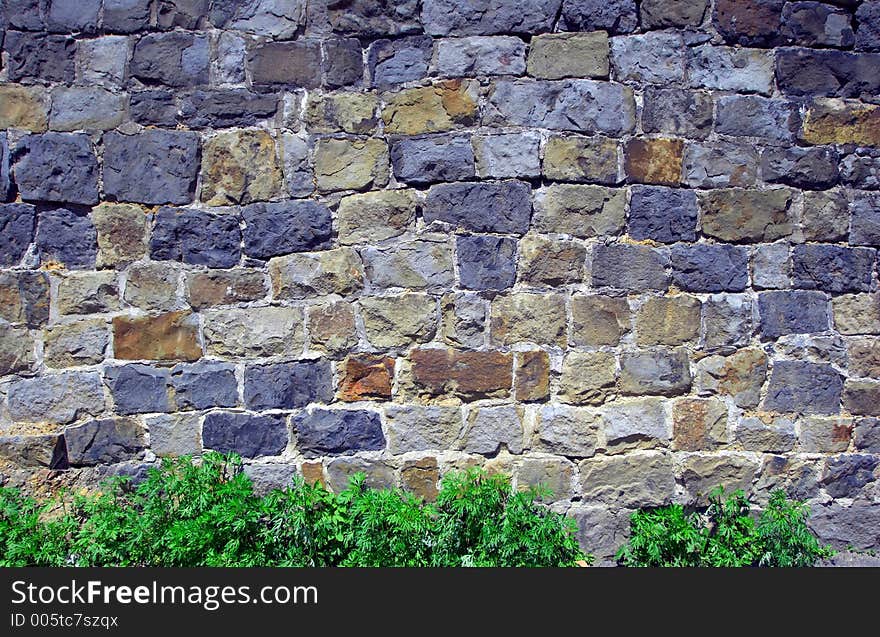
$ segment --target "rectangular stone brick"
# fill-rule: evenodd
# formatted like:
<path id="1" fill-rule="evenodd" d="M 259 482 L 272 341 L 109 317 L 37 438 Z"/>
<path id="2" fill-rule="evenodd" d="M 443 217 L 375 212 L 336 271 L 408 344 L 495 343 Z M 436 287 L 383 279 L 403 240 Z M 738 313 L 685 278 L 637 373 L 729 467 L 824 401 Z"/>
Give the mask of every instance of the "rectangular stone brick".
<path id="1" fill-rule="evenodd" d="M 534 127 L 571 131 L 596 132 L 617 136 L 632 131 L 635 125 L 635 105 L 632 89 L 621 84 L 588 80 L 543 81 L 530 80 L 499 80 L 490 87 L 487 108 L 483 118 L 483 125 L 500 125 Z"/>
<path id="2" fill-rule="evenodd" d="M 691 86 L 720 90 L 755 93 L 768 95 L 773 92 L 774 80 L 774 57 L 772 52 L 758 49 L 737 48 L 721 46 L 704 45 L 692 48 L 687 63 L 688 75 Z"/>
<path id="3" fill-rule="evenodd" d="M 385 104 L 381 113 L 387 133 L 411 135 L 446 131 L 475 123 L 478 114 L 477 87 L 475 83 L 459 80 L 447 80 L 431 86 L 404 89 L 396 93 L 383 94 L 382 98 Z"/>
<path id="4" fill-rule="evenodd" d="M 113 343 L 115 357 L 120 359 L 137 360 L 178 360 L 193 361 L 203 356 L 198 337 L 198 318 L 188 312 L 179 311 L 150 316 L 137 317 L 119 316 L 113 319 L 114 338 Z"/>
<path id="5" fill-rule="evenodd" d="M 609 352 L 594 352 L 568 351 L 563 361 L 556 397 L 560 402 L 579 405 L 598 405 L 616 396 L 617 366 L 615 356 Z"/>
<path id="6" fill-rule="evenodd" d="M 576 345 L 597 346 L 615 346 L 619 344 L 622 337 L 631 330 L 631 312 L 626 298 L 597 295 L 572 295 L 571 300 L 571 312 L 572 316 L 571 335 L 572 344 Z"/>
<path id="7" fill-rule="evenodd" d="M 150 241 L 150 255 L 152 259 L 181 261 L 193 265 L 200 265 L 213 268 L 229 268 L 238 264 L 241 256 L 241 232 L 237 215 L 228 213 L 218 214 L 202 210 L 187 208 L 181 209 L 162 207 L 156 213 Z"/>
<path id="8" fill-rule="evenodd" d="M 411 356 L 413 381 L 417 390 L 431 396 L 451 395 L 468 400 L 480 398 L 505 397 L 510 394 L 513 380 L 513 355 L 495 351 L 460 351 L 448 349 L 422 348 L 411 351 Z"/>
<path id="9" fill-rule="evenodd" d="M 693 91 L 671 88 L 659 88 L 649 87 L 644 90 L 642 124 L 645 132 L 671 134 L 693 139 L 705 139 L 711 131 L 713 122 L 713 103 L 709 92 Z"/>
<path id="10" fill-rule="evenodd" d="M 843 334 L 849 335 L 868 334 L 880 334 L 880 294 L 848 294 L 835 297 L 832 301 L 835 328 Z"/>
<path id="11" fill-rule="evenodd" d="M 777 361 L 773 366 L 763 408 L 773 411 L 813 414 L 834 414 L 839 412 L 843 385 L 843 381 L 839 373 L 830 365 L 796 361 Z"/>
<path id="12" fill-rule="evenodd" d="M 686 49 L 680 34 L 654 32 L 640 35 L 614 37 L 611 41 L 611 53 L 615 74 L 618 79 L 666 85 L 683 81 L 685 76 L 685 53 Z"/>
<path id="13" fill-rule="evenodd" d="M 443 184 L 432 186 L 428 193 L 423 214 L 426 223 L 439 221 L 477 232 L 490 232 L 523 234 L 528 230 L 531 214 L 531 189 L 527 183 L 516 181 L 507 181 L 495 183 L 479 183 Z"/>
<path id="14" fill-rule="evenodd" d="M 756 190 L 722 189 L 700 194 L 699 199 L 702 212 L 702 227 L 704 234 L 725 241 L 761 242 L 772 241 L 790 236 L 793 230 L 792 191 L 782 188 L 761 191 Z"/>
<path id="15" fill-rule="evenodd" d="M 600 186 L 567 184 L 555 184 L 535 192 L 535 204 L 534 227 L 540 232 L 569 234 L 581 238 L 612 236 L 622 233 L 625 221 L 626 190 L 622 189 L 612 189 Z"/>
<path id="16" fill-rule="evenodd" d="M 419 451 L 443 450 L 452 448 L 462 429 L 462 416 L 460 407 L 390 404 L 385 407 L 385 418 L 388 434 L 388 448 L 391 453 L 396 454 Z"/>
<path id="17" fill-rule="evenodd" d="M 553 136 L 548 139 L 544 150 L 543 173 L 550 180 L 581 182 L 614 185 L 622 180 L 619 167 L 620 143 L 616 140 L 601 136 L 585 137 L 577 136 L 565 137 Z"/>
<path id="18" fill-rule="evenodd" d="M 800 138 L 810 144 L 845 144 L 850 143 L 867 146 L 880 146 L 880 107 L 873 105 L 835 99 L 816 99 L 811 104 L 804 118 Z"/>
<path id="19" fill-rule="evenodd" d="M 350 455 L 359 451 L 369 451 L 384 450 L 386 441 L 382 431 L 380 415 L 375 412 L 363 410 L 343 410 L 315 409 L 309 413 L 305 412 L 294 415 L 291 422 L 296 438 L 297 448 L 305 457 L 310 458 L 331 455 Z"/>
<path id="20" fill-rule="evenodd" d="M 437 72 L 440 76 L 456 78 L 489 75 L 522 75 L 526 70 L 525 51 L 525 44 L 520 38 L 511 36 L 470 36 L 458 38 L 444 38 L 435 41 L 435 60 Z"/>
<path id="21" fill-rule="evenodd" d="M 342 364 L 340 371 L 341 378 L 338 395 L 342 401 L 355 401 L 371 399 L 391 400 L 395 363 L 394 358 L 377 355 L 364 354 L 355 356 L 349 356 Z"/>
<path id="22" fill-rule="evenodd" d="M 515 399 L 519 401 L 528 402 L 546 400 L 549 396 L 550 357 L 546 352 L 539 350 L 518 353 L 516 361 L 515 370 Z"/>
<path id="23" fill-rule="evenodd" d="M 332 370 L 328 361 L 322 360 L 288 362 L 245 366 L 243 391 L 244 403 L 247 408 L 254 411 L 302 408 L 314 402 L 328 403 L 332 401 Z"/>
<path id="24" fill-rule="evenodd" d="M 521 133 L 475 135 L 472 140 L 476 162 L 476 170 L 479 177 L 504 179 L 502 178 L 536 177 L 541 174 L 540 145 L 540 135 L 532 130 Z"/>
<path id="25" fill-rule="evenodd" d="M 319 87 L 322 81 L 321 43 L 315 39 L 287 42 L 268 42 L 255 46 L 248 55 L 247 62 L 254 84 L 261 85 L 284 85 L 312 89 Z"/>
<path id="26" fill-rule="evenodd" d="M 299 354 L 304 344 L 303 323 L 303 316 L 301 308 L 271 307 L 248 307 L 216 309 L 203 311 L 205 347 L 208 353 L 214 356 L 242 357 L 291 356 Z"/>
<path id="27" fill-rule="evenodd" d="M 581 78 L 592 78 L 607 77 L 609 73 L 609 42 L 607 34 L 601 30 L 589 33 L 563 33 L 538 35 L 532 38 L 527 61 L 528 74 L 537 78 L 554 80 L 568 77 Z"/>
<path id="28" fill-rule="evenodd" d="M 796 104 L 780 99 L 774 99 L 755 96 L 730 95 L 717 98 L 716 133 L 738 137 L 754 137 L 771 144 L 791 143 L 795 140 L 801 121 Z"/>
<path id="29" fill-rule="evenodd" d="M 492 342 L 507 345 L 522 342 L 564 346 L 567 340 L 566 323 L 565 296 L 558 294 L 538 294 L 521 292 L 496 297 L 491 303 L 490 331 Z"/>
<path id="30" fill-rule="evenodd" d="M 181 31 L 173 31 L 165 33 L 156 33 L 148 34 L 138 40 L 134 46 L 129 66 L 131 75 L 145 83 L 160 83 L 174 87 L 197 86 L 207 84 L 209 79 L 209 41 L 207 35 Z"/>
<path id="31" fill-rule="evenodd" d="M 686 348 L 669 349 L 663 348 L 654 348 L 622 353 L 620 364 L 620 391 L 626 395 L 640 395 L 644 394 L 673 396 L 687 393 L 691 386 L 690 367 Z"/>
<path id="32" fill-rule="evenodd" d="M 762 292 L 758 298 L 758 306 L 760 317 L 760 332 L 765 339 L 772 340 L 787 334 L 820 332 L 830 328 L 827 296 L 819 292 L 792 291 Z"/>
<path id="33" fill-rule="evenodd" d="M 599 244 L 594 247 L 592 262 L 592 282 L 595 287 L 607 287 L 634 292 L 642 292 L 646 290 L 664 290 L 668 288 L 670 278 L 666 271 L 668 264 L 668 258 L 658 251 L 648 246 L 625 244 Z"/>

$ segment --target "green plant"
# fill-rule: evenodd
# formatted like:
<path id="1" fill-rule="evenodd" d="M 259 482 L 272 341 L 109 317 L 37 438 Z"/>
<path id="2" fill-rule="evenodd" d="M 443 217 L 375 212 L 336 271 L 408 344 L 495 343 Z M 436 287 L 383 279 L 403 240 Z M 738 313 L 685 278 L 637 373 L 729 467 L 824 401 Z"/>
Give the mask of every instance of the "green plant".
<path id="1" fill-rule="evenodd" d="M 751 506 L 742 491 L 736 491 L 725 500 L 723 488 L 719 486 L 709 494 L 709 506 L 702 512 L 688 512 L 680 505 L 637 511 L 631 517 L 631 535 L 629 541 L 618 552 L 617 558 L 621 565 L 660 567 L 668 566 L 711 567 L 768 566 L 810 566 L 834 553 L 830 548 L 821 546 L 806 524 L 809 508 L 801 502 L 788 500 L 784 491 L 778 490 L 772 493 L 767 506 L 755 522 L 751 514 Z"/>
<path id="2" fill-rule="evenodd" d="M 189 458 L 167 459 L 136 487 L 123 478 L 106 483 L 102 492 L 52 501 L 41 505 L 11 489 L 0 489 L 0 566 L 390 566 L 569 566 L 590 558 L 582 553 L 574 537 L 574 522 L 536 502 L 540 490 L 514 491 L 506 476 L 489 476 L 478 469 L 445 477 L 436 504 L 425 503 L 402 491 L 367 488 L 363 474 L 355 476 L 347 489 L 337 494 L 299 480 L 287 488 L 257 496 L 239 458 L 210 453 L 194 464 Z"/>

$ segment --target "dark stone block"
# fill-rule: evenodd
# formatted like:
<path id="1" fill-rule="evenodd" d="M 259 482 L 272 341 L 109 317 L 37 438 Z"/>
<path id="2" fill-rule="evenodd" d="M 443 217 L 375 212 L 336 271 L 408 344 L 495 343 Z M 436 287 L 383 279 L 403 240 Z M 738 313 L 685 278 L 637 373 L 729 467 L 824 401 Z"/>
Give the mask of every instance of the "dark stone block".
<path id="1" fill-rule="evenodd" d="M 162 413 L 172 411 L 168 390 L 170 378 L 168 369 L 156 368 L 140 364 L 132 364 L 123 366 L 107 368 L 105 372 L 105 380 L 112 394 L 116 412 L 125 415 L 144 413 Z"/>
<path id="2" fill-rule="evenodd" d="M 172 260 L 214 268 L 229 268 L 239 263 L 241 234 L 238 217 L 232 214 L 216 214 L 201 210 L 189 209 L 161 208 L 156 215 L 150 246 L 150 256 L 156 260 Z"/>
<path id="3" fill-rule="evenodd" d="M 245 413 L 213 412 L 206 415 L 202 429 L 202 439 L 204 447 L 223 453 L 236 453 L 244 457 L 252 458 L 264 456 L 275 456 L 284 452 L 289 440 L 289 434 L 285 416 L 277 414 L 269 415 L 253 415 Z"/>
<path id="4" fill-rule="evenodd" d="M 215 128 L 252 126 L 260 121 L 274 116 L 278 107 L 278 96 L 253 93 L 245 89 L 224 89 L 226 90 L 203 91 L 199 90 L 182 97 L 180 109 L 182 121 L 191 128 Z"/>
<path id="5" fill-rule="evenodd" d="M 170 29 L 177 27 L 184 29 L 203 29 L 207 27 L 212 4 L 217 5 L 231 14 L 234 8 L 238 5 L 248 4 L 252 5 L 257 3 L 240 1 L 234 2 L 218 2 L 210 0 L 159 0 L 157 11 L 157 21 L 159 28 Z"/>
<path id="6" fill-rule="evenodd" d="M 238 388 L 233 366 L 229 364 L 220 362 L 201 362 L 193 364 L 181 364 L 174 367 L 171 372 L 171 381 L 173 385 L 175 401 L 178 409 L 206 409 L 220 407 L 235 407 L 238 403 Z"/>
<path id="7" fill-rule="evenodd" d="M 787 2 L 784 7 L 783 16 L 782 34 L 789 41 L 802 46 L 830 46 L 846 48 L 852 47 L 856 39 L 852 27 L 852 15 L 844 9 L 822 2 L 808 1 L 806 2 Z"/>
<path id="8" fill-rule="evenodd" d="M 869 248 L 852 248 L 833 245 L 817 244 L 797 245 L 793 252 L 793 278 L 795 287 L 806 289 L 816 289 L 833 293 L 869 291 L 876 260 L 876 251 Z"/>
<path id="9" fill-rule="evenodd" d="M 20 263 L 34 237 L 36 214 L 34 206 L 27 204 L 0 204 L 0 267 L 15 267 Z"/>
<path id="10" fill-rule="evenodd" d="M 96 230 L 87 212 L 83 210 L 72 210 L 65 208 L 53 208 L 39 211 L 35 242 L 40 263 L 44 265 L 50 262 L 60 262 L 70 269 L 94 269 L 97 252 L 97 235 Z"/>
<path id="11" fill-rule="evenodd" d="M 855 18 L 858 24 L 858 29 L 856 35 L 856 47 L 858 50 L 871 51 L 880 51 L 880 1 L 876 0 L 865 0 L 858 8 L 855 14 Z"/>
<path id="12" fill-rule="evenodd" d="M 17 81 L 23 79 L 35 79 L 50 82 L 72 83 L 74 79 L 75 67 L 74 68 L 75 41 L 67 36 L 38 34 L 13 31 L 7 31 L 4 40 L 4 49 L 8 55 L 7 72 L 9 81 Z"/>
<path id="13" fill-rule="evenodd" d="M 420 17 L 421 0 L 329 0 L 325 3 L 310 2 L 308 6 L 311 12 L 317 12 L 326 7 L 326 17 L 333 32 L 368 37 L 397 35 L 421 30 Z M 318 17 L 312 14 L 311 18 Z"/>
<path id="14" fill-rule="evenodd" d="M 610 287 L 635 292 L 642 292 L 646 290 L 667 290 L 669 283 L 669 277 L 665 271 L 669 260 L 659 252 L 647 246 L 623 244 L 613 244 L 609 245 L 597 244 L 594 249 L 592 265 L 592 282 L 594 287 Z"/>
<path id="15" fill-rule="evenodd" d="M 199 165 L 199 140 L 196 133 L 181 131 L 145 130 L 135 135 L 127 135 L 111 132 L 104 135 L 104 152 L 103 173 L 105 194 L 117 200 L 153 204 L 184 204 L 193 201 Z"/>
<path id="16" fill-rule="evenodd" d="M 378 88 L 383 90 L 398 84 L 420 80 L 427 77 L 433 49 L 433 39 L 426 36 L 415 36 L 396 40 L 378 40 L 372 43 L 369 49 L 367 63 L 372 87 Z"/>
<path id="17" fill-rule="evenodd" d="M 516 242 L 513 238 L 489 236 L 458 236 L 457 243 L 458 263 L 462 287 L 479 290 L 502 290 L 512 287 L 516 278 Z"/>
<path id="18" fill-rule="evenodd" d="M 117 33 L 131 33 L 148 27 L 150 22 L 150 16 L 152 0 L 104 0 L 104 7 L 102 24 L 105 30 Z"/>
<path id="19" fill-rule="evenodd" d="M 151 90 L 132 93 L 130 100 L 130 115 L 133 121 L 145 126 L 175 126 L 177 122 L 177 107 L 172 92 L 161 90 Z"/>
<path id="20" fill-rule="evenodd" d="M 135 45 L 129 67 L 132 76 L 146 83 L 159 83 L 174 87 L 187 87 L 207 84 L 209 80 L 209 42 L 206 35 L 180 31 L 149 34 L 141 38 Z"/>
<path id="21" fill-rule="evenodd" d="M 694 191 L 656 186 L 633 186 L 628 225 L 628 234 L 638 240 L 650 239 L 660 242 L 669 243 L 677 241 L 693 241 L 696 236 L 696 228 L 698 212 L 696 196 Z"/>
<path id="22" fill-rule="evenodd" d="M 692 91 L 680 89 L 647 87 L 645 90 L 642 120 L 645 132 L 673 134 L 693 139 L 704 139 L 711 132 L 713 120 L 713 102 L 709 93 L 702 91 Z"/>
<path id="23" fill-rule="evenodd" d="M 825 147 L 809 148 L 792 147 L 790 148 L 768 148 L 764 150 L 761 161 L 763 180 L 772 183 L 780 183 L 811 190 L 825 190 L 836 184 L 838 179 L 838 154 L 834 149 Z"/>
<path id="24" fill-rule="evenodd" d="M 123 462 L 138 457 L 145 448 L 145 435 L 141 426 L 134 420 L 127 418 L 109 418 L 105 419 L 92 420 L 82 424 L 65 428 L 64 435 L 67 447 L 68 462 L 72 466 L 85 466 Z"/>
<path id="25" fill-rule="evenodd" d="M 322 58 L 320 41 L 314 40 L 302 40 L 291 42 L 268 42 L 257 46 L 250 50 L 247 62 L 254 85 L 282 85 L 312 89 L 320 87 L 322 76 Z"/>
<path id="26" fill-rule="evenodd" d="M 874 470 L 880 464 L 880 460 L 877 456 L 864 454 L 844 454 L 826 459 L 821 482 L 830 496 L 836 498 L 855 498 L 866 484 L 875 481 Z"/>
<path id="27" fill-rule="evenodd" d="M 773 411 L 814 414 L 834 414 L 839 412 L 843 381 L 839 374 L 831 365 L 794 361 L 778 361 L 774 363 L 763 408 Z"/>
<path id="28" fill-rule="evenodd" d="M 791 334 L 821 332 L 830 329 L 829 303 L 827 297 L 820 292 L 806 291 L 773 291 L 761 293 L 758 298 L 758 306 L 760 318 L 760 333 L 765 340 L 774 340 L 781 336 Z"/>
<path id="29" fill-rule="evenodd" d="M 425 32 L 431 35 L 491 35 L 505 33 L 518 33 L 531 34 L 552 31 L 554 21 L 559 11 L 562 0 L 423 0 L 421 16 Z"/>
<path id="30" fill-rule="evenodd" d="M 746 248 L 724 244 L 681 244 L 673 247 L 671 251 L 671 262 L 673 273 L 673 280 L 676 286 L 691 292 L 732 292 L 744 290 L 748 284 L 748 252 Z"/>
<path id="31" fill-rule="evenodd" d="M 395 176 L 398 180 L 412 184 L 423 184 L 435 182 L 454 181 L 475 177 L 475 161 L 470 139 L 463 136 L 437 136 L 424 138 L 404 138 L 393 143 L 391 150 L 391 160 Z"/>
<path id="32" fill-rule="evenodd" d="M 799 49 L 780 49 L 776 55 L 776 73 L 778 88 L 785 94 L 795 96 L 833 96 L 851 98 L 858 98 L 862 96 L 876 96 L 880 91 L 880 54 L 867 53 L 857 54 L 831 50 Z"/>
<path id="33" fill-rule="evenodd" d="M 332 374 L 329 362 L 319 360 L 259 365 L 250 365 L 245 369 L 244 384 L 244 399 L 246 407 L 253 410 L 302 408 L 313 402 L 330 402 L 332 398 Z"/>
<path id="34" fill-rule="evenodd" d="M 358 39 L 338 39 L 328 40 L 323 43 L 324 53 L 323 69 L 324 75 L 324 84 L 330 88 L 337 88 L 346 86 L 359 85 L 363 80 L 364 72 L 362 50 Z"/>
<path id="35" fill-rule="evenodd" d="M 784 0 L 716 0 L 713 18 L 716 27 L 722 36 L 728 43 L 746 46 L 773 46 L 781 42 L 781 23 Z"/>
<path id="36" fill-rule="evenodd" d="M 6 0 L 0 7 L 0 26 L 5 28 L 7 19 L 10 27 L 23 30 L 38 31 L 45 29 L 45 0 Z"/>
<path id="37" fill-rule="evenodd" d="M 360 451 L 373 451 L 385 449 L 385 440 L 382 430 L 379 413 L 363 410 L 338 410 L 316 409 L 309 413 L 303 413 L 293 416 L 292 425 L 296 435 L 298 449 L 307 457 L 316 457 L 324 455 L 348 455 Z"/>
<path id="38" fill-rule="evenodd" d="M 514 181 L 495 183 L 479 183 L 443 184 L 432 187 L 428 193 L 424 213 L 424 220 L 428 223 L 438 220 L 459 227 L 477 232 L 490 232 L 524 234 L 528 230 L 532 211 L 531 202 L 531 189 L 528 183 Z"/>
<path id="39" fill-rule="evenodd" d="M 99 13 L 103 0 L 50 0 L 47 7 L 46 22 L 49 31 L 61 33 L 84 32 L 93 32 L 97 30 Z"/>
<path id="40" fill-rule="evenodd" d="M 880 246 L 880 193 L 856 193 L 853 198 L 851 209 L 852 216 L 850 234 L 850 243 L 858 245 L 871 245 Z"/>
<path id="41" fill-rule="evenodd" d="M 326 205 L 313 201 L 284 201 L 286 202 L 252 204 L 241 209 L 246 225 L 244 231 L 244 250 L 247 255 L 256 258 L 265 259 L 294 252 L 326 249 L 331 246 L 331 214 Z"/>
<path id="42" fill-rule="evenodd" d="M 15 181 L 22 198 L 26 200 L 59 202 L 78 204 L 94 204 L 99 201 L 98 186 L 98 164 L 88 135 L 50 132 L 37 135 L 28 135 L 19 142 L 13 156 Z"/>

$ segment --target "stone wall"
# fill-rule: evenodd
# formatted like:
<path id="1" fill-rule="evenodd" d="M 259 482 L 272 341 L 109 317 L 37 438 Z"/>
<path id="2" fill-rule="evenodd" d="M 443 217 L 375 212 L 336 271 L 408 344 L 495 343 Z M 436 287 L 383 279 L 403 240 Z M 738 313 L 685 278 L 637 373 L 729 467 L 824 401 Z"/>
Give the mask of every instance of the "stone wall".
<path id="1" fill-rule="evenodd" d="M 818 533 L 838 545 L 880 548 L 880 296 L 877 279 L 880 210 L 880 1 L 786 2 L 779 0 L 224 0 L 5 0 L 2 18 L 0 225 L 0 462 L 3 481 L 34 490 L 89 483 L 112 473 L 138 474 L 161 456 L 238 451 L 261 488 L 300 474 L 338 489 L 357 470 L 377 485 L 399 485 L 431 498 L 443 472 L 476 464 L 511 473 L 519 484 L 546 482 L 558 507 L 577 518 L 586 548 L 606 557 L 623 541 L 631 509 L 673 502 L 700 503 L 714 485 L 749 489 L 761 502 L 775 486 L 812 503 Z"/>

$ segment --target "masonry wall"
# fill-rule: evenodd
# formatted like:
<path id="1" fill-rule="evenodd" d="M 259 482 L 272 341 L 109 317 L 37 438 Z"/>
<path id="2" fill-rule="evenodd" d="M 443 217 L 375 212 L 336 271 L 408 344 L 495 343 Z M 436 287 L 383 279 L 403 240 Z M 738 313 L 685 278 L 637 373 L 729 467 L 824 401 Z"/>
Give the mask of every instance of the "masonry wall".
<path id="1" fill-rule="evenodd" d="M 786 2 L 774 0 L 324 0 L 8 0 L 1 6 L 0 139 L 0 480 L 35 491 L 94 483 L 107 474 L 140 474 L 160 457 L 214 450 L 239 452 L 261 488 L 285 483 L 296 473 L 339 489 L 358 470 L 374 485 L 399 485 L 430 498 L 442 473 L 476 464 L 553 488 L 555 505 L 578 519 L 585 548 L 607 558 L 624 540 L 631 509 L 673 502 L 700 503 L 715 484 L 750 490 L 761 503 L 776 486 L 812 503 L 816 531 L 839 547 L 880 548 L 880 310 L 876 252 L 880 231 L 880 1 Z"/>

